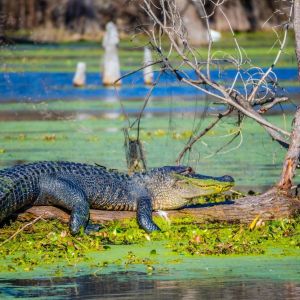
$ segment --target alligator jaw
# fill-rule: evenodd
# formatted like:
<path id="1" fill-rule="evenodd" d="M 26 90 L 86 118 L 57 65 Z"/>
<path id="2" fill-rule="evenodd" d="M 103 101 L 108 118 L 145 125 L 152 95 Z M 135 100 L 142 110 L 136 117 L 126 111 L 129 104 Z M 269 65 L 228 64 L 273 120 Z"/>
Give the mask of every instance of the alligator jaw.
<path id="1" fill-rule="evenodd" d="M 182 196 L 186 199 L 191 199 L 200 196 L 206 196 L 221 193 L 230 189 L 234 184 L 234 179 L 230 176 L 226 175 L 221 177 L 214 177 L 191 173 L 187 175 L 178 174 L 174 174 L 177 179 L 176 185 L 181 186 Z"/>

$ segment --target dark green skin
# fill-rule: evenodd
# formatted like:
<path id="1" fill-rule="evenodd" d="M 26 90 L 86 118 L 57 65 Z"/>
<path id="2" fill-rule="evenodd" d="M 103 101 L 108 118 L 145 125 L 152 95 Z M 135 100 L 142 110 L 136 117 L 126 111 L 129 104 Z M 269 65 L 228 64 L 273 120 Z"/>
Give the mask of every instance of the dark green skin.
<path id="1" fill-rule="evenodd" d="M 89 230 L 89 208 L 108 210 L 122 210 L 137 211 L 137 221 L 141 228 L 148 232 L 160 229 L 152 220 L 152 211 L 159 209 L 175 209 L 187 205 L 192 198 L 201 194 L 201 188 L 195 186 L 194 182 L 213 179 L 223 185 L 232 186 L 233 180 L 230 176 L 216 177 L 210 177 L 194 174 L 190 167 L 182 166 L 168 166 L 154 169 L 145 173 L 136 173 L 130 176 L 116 171 L 110 171 L 103 167 L 71 162 L 40 162 L 30 164 L 20 165 L 0 171 L 0 223 L 14 212 L 26 206 L 39 205 L 53 205 L 69 210 L 71 214 L 69 226 L 71 234 L 76 235 L 82 228 Z M 194 180 L 192 185 L 189 182 L 190 178 Z"/>

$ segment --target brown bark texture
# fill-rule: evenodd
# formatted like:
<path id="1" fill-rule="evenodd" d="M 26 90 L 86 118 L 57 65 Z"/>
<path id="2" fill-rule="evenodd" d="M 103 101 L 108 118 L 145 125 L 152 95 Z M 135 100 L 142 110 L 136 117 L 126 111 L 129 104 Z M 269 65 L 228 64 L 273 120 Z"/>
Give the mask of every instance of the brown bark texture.
<path id="1" fill-rule="evenodd" d="M 45 30 L 45 35 L 50 28 L 63 28 L 71 32 L 79 34 L 95 33 L 103 31 L 107 22 L 114 21 L 122 31 L 127 32 L 129 28 L 134 28 L 139 25 L 147 23 L 147 15 L 144 11 L 140 9 L 141 0 L 59 0 L 55 1 L 47 0 L 12 0 L 14 1 L 1 0 L 0 5 L 6 13 L 5 29 L 13 30 L 26 29 L 34 30 L 38 27 Z M 232 28 L 237 31 L 245 31 L 263 29 L 270 29 L 272 25 L 279 24 L 282 20 L 282 14 L 274 13 L 275 11 L 284 10 L 285 1 L 255 0 L 248 1 L 240 0 L 230 0 L 223 3 L 222 8 L 230 20 Z M 203 30 L 203 18 L 201 10 L 203 7 L 197 1 L 187 0 L 176 0 L 179 6 L 185 7 L 186 13 L 183 13 L 192 40 L 200 38 L 196 35 L 201 35 Z M 213 29 L 224 31 L 229 30 L 229 25 L 220 12 L 215 9 L 214 1 L 203 1 L 205 9 L 210 16 L 211 14 L 210 22 Z M 161 10 L 158 6 L 157 15 L 160 16 Z M 157 5 L 158 1 L 152 0 Z"/>
<path id="2" fill-rule="evenodd" d="M 299 159 L 300 147 L 300 108 L 298 108 L 296 114 L 295 114 L 293 130 L 291 136 L 291 140 L 290 144 L 284 163 L 281 177 L 280 181 L 278 185 L 279 188 L 285 190 L 290 190 L 292 186 L 292 180 L 295 174 L 295 171 L 298 164 Z"/>

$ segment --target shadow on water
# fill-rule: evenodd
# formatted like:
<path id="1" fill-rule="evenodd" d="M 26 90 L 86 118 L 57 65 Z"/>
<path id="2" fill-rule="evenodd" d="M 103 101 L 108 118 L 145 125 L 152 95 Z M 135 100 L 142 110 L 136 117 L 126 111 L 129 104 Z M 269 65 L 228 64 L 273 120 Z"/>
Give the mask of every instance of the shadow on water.
<path id="1" fill-rule="evenodd" d="M 4 297 L 21 298 L 29 298 L 33 297 L 37 298 L 66 299 L 165 299 L 257 299 L 299 299 L 300 295 L 300 284 L 290 281 L 283 281 L 252 279 L 248 280 L 237 278 L 228 278 L 224 280 L 218 278 L 183 280 L 167 280 L 153 279 L 145 273 L 132 271 L 128 272 L 118 272 L 98 276 L 90 275 L 72 278 L 68 277 L 44 279 L 30 279 L 2 280 L 0 283 L 0 296 Z"/>

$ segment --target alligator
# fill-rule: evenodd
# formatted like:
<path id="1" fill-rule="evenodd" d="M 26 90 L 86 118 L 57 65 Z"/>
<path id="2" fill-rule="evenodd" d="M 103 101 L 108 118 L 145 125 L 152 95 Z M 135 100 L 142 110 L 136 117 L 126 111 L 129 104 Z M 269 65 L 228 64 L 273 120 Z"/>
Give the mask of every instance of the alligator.
<path id="1" fill-rule="evenodd" d="M 98 227 L 89 222 L 89 209 L 137 211 L 137 221 L 140 227 L 147 232 L 161 229 L 152 221 L 152 210 L 164 210 L 179 209 L 192 203 L 196 197 L 220 193 L 233 187 L 234 181 L 231 176 L 214 177 L 197 174 L 190 166 L 167 166 L 154 168 L 149 171 L 130 175 L 113 170 L 109 170 L 104 167 L 72 162 L 52 162 L 48 161 L 18 165 L 0 171 L 0 223 L 13 213 L 25 207 L 36 205 L 51 205 L 60 207 L 70 212 L 69 228 L 72 235 L 78 234 L 82 227 L 87 232 Z"/>

